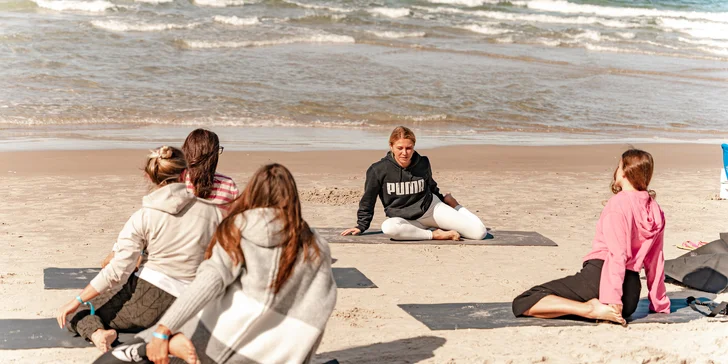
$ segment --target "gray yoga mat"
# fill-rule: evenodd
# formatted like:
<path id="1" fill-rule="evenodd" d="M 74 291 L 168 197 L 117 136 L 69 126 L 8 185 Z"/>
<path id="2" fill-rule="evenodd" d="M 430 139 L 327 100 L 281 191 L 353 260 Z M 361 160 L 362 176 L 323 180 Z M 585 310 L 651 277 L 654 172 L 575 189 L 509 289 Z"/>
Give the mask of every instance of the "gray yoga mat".
<path id="1" fill-rule="evenodd" d="M 594 321 L 579 318 L 543 319 L 524 317 L 518 318 L 513 315 L 510 302 L 500 302 L 498 303 L 456 303 L 434 304 L 400 304 L 399 307 L 432 330 L 487 329 L 532 326 L 551 327 L 597 325 Z M 635 313 L 628 320 L 629 324 L 654 323 L 683 323 L 705 317 L 705 315 L 690 308 L 684 298 L 676 299 L 671 299 L 671 315 L 649 313 L 649 302 L 645 299 L 641 300 Z"/>
<path id="2" fill-rule="evenodd" d="M 92 344 L 64 329 L 59 328 L 56 318 L 46 318 L 44 319 L 6 319 L 0 320 L 0 350 L 51 348 L 61 347 L 66 348 L 84 348 L 92 346 Z M 119 343 L 130 342 L 133 338 L 134 334 L 121 333 L 117 339 Z"/>
<path id="3" fill-rule="evenodd" d="M 44 289 L 83 289 L 99 272 L 100 268 L 44 268 Z M 332 268 L 335 280 L 338 288 L 377 288 L 377 286 L 356 268 L 340 268 Z"/>
<path id="4" fill-rule="evenodd" d="M 446 240 L 430 240 L 408 241 L 393 240 L 384 234 L 379 230 L 369 230 L 359 235 L 355 235 L 341 236 L 340 234 L 346 228 L 316 228 L 316 231 L 330 243 L 365 244 L 390 244 L 401 245 L 405 244 L 420 245 L 471 245 L 494 246 L 558 246 L 555 242 L 544 236 L 536 232 L 522 231 L 490 231 L 484 240 L 474 240 L 466 239 L 458 241 Z"/>

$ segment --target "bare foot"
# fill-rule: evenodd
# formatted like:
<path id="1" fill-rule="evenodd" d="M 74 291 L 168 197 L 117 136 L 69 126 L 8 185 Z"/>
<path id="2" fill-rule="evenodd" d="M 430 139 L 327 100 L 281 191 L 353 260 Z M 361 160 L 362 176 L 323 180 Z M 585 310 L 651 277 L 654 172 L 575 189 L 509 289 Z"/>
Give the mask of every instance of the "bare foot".
<path id="1" fill-rule="evenodd" d="M 112 343 L 116 340 L 117 336 L 117 332 L 112 329 L 108 330 L 98 329 L 91 335 L 91 340 L 98 349 L 103 353 L 107 352 L 110 348 Z"/>
<path id="2" fill-rule="evenodd" d="M 622 325 L 626 325 L 625 319 L 613 308 L 607 305 L 602 304 L 599 300 L 595 298 L 587 302 L 586 303 L 590 306 L 591 310 L 589 314 L 589 318 L 614 322 Z"/>
<path id="3" fill-rule="evenodd" d="M 439 229 L 438 229 L 432 232 L 433 238 L 433 240 L 460 240 L 460 234 L 456 231 L 452 230 L 446 231 Z"/>
<path id="4" fill-rule="evenodd" d="M 176 334 L 170 339 L 169 346 L 169 353 L 174 356 L 184 360 L 188 364 L 197 364 L 197 358 L 195 349 L 191 341 L 182 334 Z"/>

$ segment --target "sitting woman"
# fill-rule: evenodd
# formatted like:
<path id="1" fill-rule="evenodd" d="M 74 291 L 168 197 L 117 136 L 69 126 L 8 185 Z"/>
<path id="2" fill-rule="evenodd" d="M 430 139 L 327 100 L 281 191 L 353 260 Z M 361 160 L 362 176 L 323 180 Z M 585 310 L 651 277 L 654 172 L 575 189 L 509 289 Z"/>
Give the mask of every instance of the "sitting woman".
<path id="1" fill-rule="evenodd" d="M 69 330 L 91 341 L 103 352 L 107 351 L 117 336 L 116 330 L 138 332 L 153 325 L 194 278 L 198 267 L 204 257 L 205 250 L 217 226 L 222 219 L 220 208 L 208 201 L 196 198 L 180 181 L 180 175 L 187 166 L 181 150 L 165 146 L 151 152 L 144 171 L 156 189 L 142 199 L 142 208 L 132 215 L 120 233 L 114 247 L 114 253 L 109 262 L 81 293 L 58 310 L 57 318 L 59 326 L 65 326 L 67 316 L 75 311 L 82 305 L 87 305 L 91 309 L 78 312 L 70 321 Z M 96 309 L 90 301 L 101 293 L 123 286 L 109 301 Z M 142 251 L 146 252 L 140 263 L 137 273 L 133 274 Z"/>
<path id="2" fill-rule="evenodd" d="M 286 168 L 276 163 L 260 168 L 252 177 L 242 194 L 231 206 L 230 213 L 219 226 L 206 252 L 206 260 L 201 264 L 195 279 L 161 319 L 156 327 L 138 335 L 139 339 L 101 356 L 95 363 L 155 362 L 168 363 L 168 353 L 194 364 L 198 359 L 204 363 L 309 363 L 315 353 L 336 302 L 336 287 L 331 267 L 331 255 L 327 242 L 313 231 L 302 217 L 300 200 L 294 179 Z"/>
<path id="3" fill-rule="evenodd" d="M 531 316 L 541 318 L 553 318 L 568 315 L 574 315 L 591 319 L 606 320 L 626 325 L 626 320 L 637 308 L 641 290 L 639 272 L 644 266 L 648 286 L 651 311 L 670 314 L 670 300 L 666 296 L 664 281 L 664 265 L 663 238 L 665 225 L 664 214 L 655 200 L 655 193 L 648 188 L 653 172 L 653 160 L 650 154 L 640 150 L 632 149 L 623 153 L 613 178 L 612 187 L 613 196 L 603 210 L 597 225 L 592 251 L 584 259 L 583 268 L 579 273 L 534 287 L 517 297 L 513 302 L 513 313 L 517 316 Z"/>
<path id="4" fill-rule="evenodd" d="M 199 198 L 207 199 L 216 204 L 222 205 L 229 204 L 238 196 L 239 192 L 236 184 L 231 178 L 216 172 L 219 156 L 225 150 L 220 145 L 219 138 L 214 132 L 203 129 L 196 129 L 188 135 L 182 147 L 188 167 L 182 176 L 187 188 Z"/>
<path id="5" fill-rule="evenodd" d="M 420 155 L 414 150 L 416 139 L 411 129 L 399 125 L 392 133 L 389 140 L 390 150 L 385 157 L 370 166 L 366 173 L 365 190 L 359 205 L 357 227 L 345 230 L 340 235 L 360 234 L 368 229 L 372 220 L 377 197 L 382 201 L 387 218 L 381 227 L 383 233 L 395 240 L 458 240 L 462 238 L 481 240 L 487 235 L 487 229 L 479 218 L 460 205 L 450 194 L 443 196 L 433 178 L 429 158 Z M 437 228 L 433 232 L 430 228 Z"/>

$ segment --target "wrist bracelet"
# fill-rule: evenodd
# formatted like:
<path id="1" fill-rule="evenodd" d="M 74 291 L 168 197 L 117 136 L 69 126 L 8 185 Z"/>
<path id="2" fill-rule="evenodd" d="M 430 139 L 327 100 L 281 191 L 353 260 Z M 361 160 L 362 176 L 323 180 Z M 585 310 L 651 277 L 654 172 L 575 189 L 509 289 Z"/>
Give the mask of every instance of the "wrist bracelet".
<path id="1" fill-rule="evenodd" d="M 168 335 L 156 332 L 153 332 L 153 336 L 160 339 L 165 340 L 169 340 L 169 336 Z"/>
<path id="2" fill-rule="evenodd" d="M 90 315 L 95 315 L 95 309 L 94 305 L 90 302 L 84 302 L 80 296 L 81 295 L 77 296 L 76 295 L 76 300 L 80 302 L 83 305 L 89 306 L 90 308 Z"/>

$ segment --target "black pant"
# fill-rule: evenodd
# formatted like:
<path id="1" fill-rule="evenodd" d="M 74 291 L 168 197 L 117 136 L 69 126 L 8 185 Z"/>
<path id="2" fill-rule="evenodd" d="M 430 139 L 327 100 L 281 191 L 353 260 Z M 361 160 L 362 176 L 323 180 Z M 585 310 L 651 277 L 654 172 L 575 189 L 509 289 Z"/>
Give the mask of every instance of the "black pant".
<path id="1" fill-rule="evenodd" d="M 546 296 L 553 295 L 580 302 L 586 302 L 599 296 L 601 273 L 604 261 L 597 259 L 585 261 L 582 270 L 577 274 L 545 283 L 534 287 L 515 298 L 512 305 L 514 315 L 519 317 Z M 627 270 L 624 278 L 622 302 L 623 306 L 622 317 L 629 317 L 636 309 L 639 301 L 641 290 L 641 284 L 638 272 Z"/>
<path id="2" fill-rule="evenodd" d="M 76 333 L 88 340 L 97 329 L 112 329 L 125 332 L 138 332 L 150 327 L 160 319 L 176 298 L 167 292 L 132 274 L 122 289 L 96 310 L 95 316 L 90 315 L 90 310 L 82 310 L 76 313 L 69 323 L 68 327 L 69 331 Z"/>

